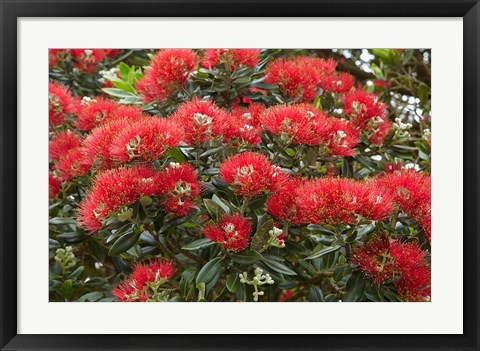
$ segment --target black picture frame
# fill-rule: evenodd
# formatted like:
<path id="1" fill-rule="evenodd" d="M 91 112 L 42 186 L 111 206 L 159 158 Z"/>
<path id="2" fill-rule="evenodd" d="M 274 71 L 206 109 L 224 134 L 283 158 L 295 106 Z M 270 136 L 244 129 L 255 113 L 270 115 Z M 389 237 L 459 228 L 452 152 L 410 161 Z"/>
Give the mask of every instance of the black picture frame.
<path id="1" fill-rule="evenodd" d="M 478 0 L 274 0 L 126 0 L 106 1 L 70 0 L 0 0 L 1 22 L 1 55 L 0 180 L 0 312 L 0 350 L 210 350 L 313 350 L 479 350 L 479 306 L 478 302 L 479 260 L 479 224 L 478 217 L 479 151 L 480 45 L 480 5 Z M 463 320 L 464 333 L 460 335 L 248 335 L 124 335 L 33 335 L 17 334 L 17 147 L 17 19 L 21 17 L 131 17 L 244 17 L 463 17 L 463 69 L 464 105 L 463 128 L 464 152 L 463 156 L 464 170 L 464 278 L 463 299 L 464 303 Z"/>

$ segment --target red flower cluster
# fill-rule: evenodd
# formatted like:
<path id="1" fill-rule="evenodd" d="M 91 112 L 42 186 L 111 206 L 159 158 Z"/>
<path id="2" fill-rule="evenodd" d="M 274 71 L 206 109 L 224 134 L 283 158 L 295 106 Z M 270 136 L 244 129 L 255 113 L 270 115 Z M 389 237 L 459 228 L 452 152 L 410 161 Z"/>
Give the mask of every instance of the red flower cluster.
<path id="1" fill-rule="evenodd" d="M 64 87 L 58 83 L 49 83 L 49 123 L 54 127 L 58 126 L 64 123 L 65 120 L 69 114 L 77 114 L 79 106 L 79 101 L 72 96 L 69 90 Z"/>
<path id="2" fill-rule="evenodd" d="M 373 144 L 378 145 L 382 145 L 385 137 L 386 137 L 392 125 L 388 118 L 385 104 L 379 101 L 377 95 L 369 93 L 364 90 L 354 90 L 344 95 L 343 99 L 344 113 L 348 116 L 355 127 L 362 131 L 366 131 L 369 141 Z"/>
<path id="3" fill-rule="evenodd" d="M 98 174 L 86 197 L 80 206 L 78 219 L 81 224 L 88 232 L 92 233 L 98 231 L 102 226 L 102 221 L 106 220 L 108 216 L 116 212 L 126 205 L 130 205 L 137 201 L 143 196 L 149 196 L 160 193 L 159 185 L 161 182 L 159 179 L 159 173 L 152 168 L 144 166 L 138 166 L 130 168 L 123 168 L 108 170 Z"/>
<path id="4" fill-rule="evenodd" d="M 230 139 L 236 134 L 235 125 L 232 125 L 230 116 L 223 110 L 218 107 L 212 102 L 203 100 L 193 99 L 191 101 L 181 104 L 176 112 L 171 117 L 172 121 L 178 125 L 183 127 L 185 134 L 183 141 L 190 145 L 197 145 L 215 138 L 219 138 L 223 136 L 226 140 Z"/>
<path id="5" fill-rule="evenodd" d="M 326 125 L 326 117 L 309 106 L 301 104 L 302 105 L 281 105 L 268 108 L 265 112 L 260 115 L 260 121 L 264 129 L 278 135 L 282 136 L 291 143 L 296 144 L 300 144 L 317 145 L 321 143 L 321 138 L 316 131 L 318 125 L 318 129 L 325 129 Z"/>
<path id="6" fill-rule="evenodd" d="M 144 102 L 161 102 L 165 100 L 172 94 L 181 89 L 187 80 L 189 75 L 198 63 L 197 57 L 194 51 L 187 49 L 166 49 L 156 53 L 151 62 L 149 68 L 142 79 L 137 82 L 137 90 L 144 95 Z"/>
<path id="7" fill-rule="evenodd" d="M 244 143 L 252 145 L 258 145 L 261 141 L 259 134 L 262 130 L 260 123 L 259 116 L 265 109 L 264 105 L 256 103 L 251 103 L 248 107 L 248 109 L 244 109 L 237 107 L 231 110 L 231 124 L 235 126 L 235 129 L 230 136 L 232 138 L 237 138 L 240 143 Z M 228 141 L 225 137 L 223 141 Z"/>
<path id="8" fill-rule="evenodd" d="M 267 212 L 274 217 L 287 222 L 294 223 L 299 223 L 299 219 L 300 211 L 303 211 L 297 200 L 298 195 L 297 191 L 303 184 L 306 180 L 299 177 L 288 178 L 281 189 L 270 196 L 266 202 Z"/>
<path id="9" fill-rule="evenodd" d="M 179 126 L 170 120 L 156 117 L 150 117 L 140 112 L 135 108 L 118 108 L 120 109 L 112 113 L 108 121 L 93 129 L 91 133 L 87 137 L 84 143 L 86 159 L 97 168 L 102 169 L 109 168 L 114 165 L 131 161 L 144 162 L 152 162 L 161 157 L 168 148 L 179 145 L 183 135 Z"/>
<path id="10" fill-rule="evenodd" d="M 174 267 L 173 261 L 157 260 L 147 264 L 142 264 L 138 263 L 134 268 L 132 273 L 129 278 L 117 285 L 112 291 L 117 301 L 128 302 L 136 302 L 157 301 L 159 297 L 158 292 L 158 288 L 170 279 L 172 278 L 176 271 Z"/>
<path id="11" fill-rule="evenodd" d="M 260 49 L 206 49 L 201 65 L 205 68 L 209 69 L 221 63 L 229 64 L 228 65 L 232 71 L 242 66 L 251 67 L 256 66 L 259 62 Z"/>
<path id="12" fill-rule="evenodd" d="M 51 68 L 56 66 L 62 59 L 66 54 L 67 52 L 67 50 L 63 49 L 49 49 L 49 67 Z"/>
<path id="13" fill-rule="evenodd" d="M 112 142 L 110 149 L 110 153 L 113 160 L 119 162 L 126 162 L 136 160 L 147 162 L 152 162 L 160 157 L 171 147 L 178 146 L 182 137 L 182 132 L 177 125 L 170 121 L 162 118 L 146 117 L 134 122 L 127 126 L 116 135 Z"/>
<path id="14" fill-rule="evenodd" d="M 297 58 L 281 59 L 273 61 L 268 67 L 265 82 L 271 84 L 277 84 L 282 94 L 287 95 L 292 99 L 308 102 L 314 100 L 318 95 L 318 90 L 323 84 L 322 82 L 333 73 L 336 67 L 336 63 L 333 59 L 325 60 L 319 58 L 303 57 L 295 57 Z"/>
<path id="15" fill-rule="evenodd" d="M 136 120 L 140 117 L 145 116 L 139 107 L 120 105 L 114 100 L 97 97 L 94 99 L 84 98 L 78 113 L 78 118 L 75 125 L 78 130 L 85 131 L 89 131 L 98 126 L 110 121 L 122 118 L 132 119 Z"/>
<path id="16" fill-rule="evenodd" d="M 193 166 L 187 163 L 181 164 L 175 163 L 171 163 L 169 167 L 160 175 L 159 180 L 160 193 L 164 195 L 162 206 L 167 212 L 175 216 L 183 216 L 188 214 L 196 204 L 193 200 L 201 194 L 202 190 L 202 185 Z"/>
<path id="17" fill-rule="evenodd" d="M 355 153 L 353 149 L 361 139 L 359 133 L 349 121 L 332 118 L 310 106 L 305 104 L 298 105 L 282 106 L 275 106 L 268 109 L 260 115 L 260 121 L 264 129 L 281 136 L 290 143 L 297 144 L 318 145 L 322 145 L 328 148 L 330 155 L 347 156 L 351 156 Z"/>
<path id="18" fill-rule="evenodd" d="M 69 51 L 72 58 L 73 66 L 83 73 L 91 73 L 96 71 L 99 67 L 99 63 L 103 61 L 106 56 L 105 50 L 99 49 L 73 49 Z"/>
<path id="19" fill-rule="evenodd" d="M 50 161 L 56 161 L 72 149 L 80 147 L 81 143 L 80 137 L 75 133 L 69 130 L 65 131 L 57 133 L 59 134 L 54 135 L 49 143 L 49 157 Z"/>
<path id="20" fill-rule="evenodd" d="M 61 183 L 50 171 L 49 176 L 49 198 L 52 199 L 56 197 L 60 191 L 61 185 Z"/>
<path id="21" fill-rule="evenodd" d="M 88 135 L 83 144 L 84 146 L 86 159 L 90 160 L 93 166 L 98 169 L 107 169 L 113 166 L 113 160 L 110 151 L 112 145 L 118 134 L 120 133 L 128 127 L 134 122 L 143 118 L 150 118 L 143 116 L 138 118 L 119 118 L 103 124 L 92 130 L 91 134 Z"/>
<path id="22" fill-rule="evenodd" d="M 243 196 L 250 197 L 258 195 L 265 192 L 274 192 L 281 189 L 287 178 L 287 175 L 279 167 L 271 165 L 267 157 L 261 154 L 253 152 L 245 152 L 230 157 L 220 165 L 220 175 L 223 180 L 233 185 L 237 194 Z"/>
<path id="23" fill-rule="evenodd" d="M 247 248 L 251 231 L 252 225 L 249 220 L 238 214 L 229 215 L 227 214 L 223 214 L 220 220 L 217 224 L 205 226 L 202 230 L 204 236 L 212 241 L 222 244 L 228 251 L 239 252 Z"/>
<path id="24" fill-rule="evenodd" d="M 99 63 L 103 61 L 105 57 L 113 58 L 120 54 L 123 50 L 117 49 L 49 49 L 49 67 L 51 68 L 57 66 L 59 62 L 65 59 L 69 60 L 71 59 L 73 66 L 83 73 L 91 73 L 96 71 L 99 66 Z"/>
<path id="25" fill-rule="evenodd" d="M 269 198 L 267 202 L 267 211 L 275 217 L 293 224 L 305 224 L 309 223 L 320 224 L 337 224 L 342 223 L 355 225 L 360 219 L 365 218 L 371 220 L 383 220 L 393 211 L 392 198 L 389 193 L 377 188 L 373 182 L 359 181 L 342 178 L 331 178 L 308 180 L 295 178 L 288 181 L 283 189 Z"/>
<path id="26" fill-rule="evenodd" d="M 321 88 L 325 91 L 330 91 L 336 94 L 346 93 L 351 90 L 355 83 L 354 77 L 348 73 L 343 72 L 339 74 L 334 73 L 326 77 L 320 84 Z"/>
<path id="27" fill-rule="evenodd" d="M 398 240 L 390 240 L 384 237 L 374 239 L 364 246 L 355 250 L 353 255 L 352 262 L 359 267 L 367 277 L 372 278 L 378 286 L 388 280 L 392 281 L 397 291 L 402 299 L 408 301 L 428 301 L 430 297 L 430 272 L 427 261 L 425 259 L 426 252 L 421 250 L 420 246 L 414 242 L 410 243 L 402 242 Z"/>
<path id="28" fill-rule="evenodd" d="M 401 210 L 417 222 L 423 229 L 428 240 L 431 240 L 431 179 L 429 175 L 412 170 L 404 170 L 402 171 L 396 171 L 378 179 L 376 183 L 383 188 L 385 192 L 389 192 L 393 197 L 395 202 Z"/>
<path id="29" fill-rule="evenodd" d="M 69 181 L 78 176 L 86 175 L 90 171 L 91 165 L 85 157 L 84 147 L 77 147 L 72 149 L 71 149 L 60 157 L 57 162 L 54 166 L 54 172 L 64 181 Z"/>

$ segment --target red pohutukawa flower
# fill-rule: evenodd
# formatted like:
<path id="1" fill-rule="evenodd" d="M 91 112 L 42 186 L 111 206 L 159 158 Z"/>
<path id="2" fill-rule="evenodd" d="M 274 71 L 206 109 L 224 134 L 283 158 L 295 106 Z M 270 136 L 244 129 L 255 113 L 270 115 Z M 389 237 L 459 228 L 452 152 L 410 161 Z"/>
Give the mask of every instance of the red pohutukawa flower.
<path id="1" fill-rule="evenodd" d="M 383 188 L 385 192 L 391 193 L 395 202 L 403 212 L 416 221 L 424 230 L 426 237 L 431 241 L 431 179 L 429 175 L 413 170 L 405 170 L 401 171 L 395 171 L 377 179 L 377 185 Z"/>
<path id="2" fill-rule="evenodd" d="M 144 166 L 136 166 L 131 168 L 123 168 L 108 170 L 98 174 L 84 201 L 82 202 L 78 211 L 79 215 L 78 219 L 81 224 L 88 232 L 92 233 L 98 231 L 102 226 L 102 222 L 106 220 L 110 215 L 116 212 L 125 206 L 132 204 L 137 201 L 143 196 L 148 196 L 160 194 L 159 183 L 159 173 L 152 168 Z"/>
<path id="3" fill-rule="evenodd" d="M 110 99 L 106 99 L 101 97 L 96 97 L 95 99 L 85 98 L 83 100 L 79 111 L 77 120 L 75 126 L 78 130 L 85 131 L 89 131 L 98 126 L 104 123 L 117 117 L 116 113 L 120 106 L 116 101 Z"/>
<path id="4" fill-rule="evenodd" d="M 106 57 L 110 58 L 114 58 L 121 54 L 124 51 L 121 49 L 105 49 L 103 50 L 106 56 Z"/>
<path id="5" fill-rule="evenodd" d="M 377 95 L 369 93 L 364 90 L 355 90 L 345 94 L 343 98 L 344 112 L 350 119 L 354 126 L 355 126 L 360 130 L 366 132 L 371 143 L 377 145 L 382 145 L 384 140 L 392 125 L 388 118 L 386 110 L 386 105 L 379 101 L 379 99 Z"/>
<path id="6" fill-rule="evenodd" d="M 336 94 L 344 93 L 350 91 L 355 84 L 355 80 L 353 76 L 345 72 L 338 74 L 336 73 L 329 75 L 321 82 L 321 86 L 324 91 L 330 91 Z"/>
<path id="7" fill-rule="evenodd" d="M 150 117 L 146 117 L 127 126 L 122 130 L 118 134 L 113 140 L 110 150 L 111 157 L 114 161 L 121 162 L 135 161 L 152 162 L 160 157 L 171 147 L 178 146 L 182 138 L 182 132 L 178 125 L 169 120 L 161 118 Z"/>
<path id="8" fill-rule="evenodd" d="M 388 280 L 392 281 L 397 291 L 402 299 L 408 301 L 428 301 L 430 297 L 430 271 L 428 267 L 428 263 L 425 258 L 426 252 L 421 250 L 420 246 L 415 242 L 408 243 L 397 240 L 392 240 L 385 237 L 380 237 L 372 240 L 364 246 L 355 250 L 353 255 L 352 262 L 360 268 L 366 277 L 372 278 L 378 286 Z"/>
<path id="9" fill-rule="evenodd" d="M 276 106 L 269 108 L 260 115 L 259 119 L 264 129 L 281 136 L 289 142 L 295 144 L 319 145 L 322 141 L 321 137 L 315 129 L 326 130 L 327 126 L 327 121 L 323 114 L 318 113 L 312 108 L 306 105 L 301 104 L 288 106 L 284 105 Z"/>
<path id="10" fill-rule="evenodd" d="M 83 142 L 86 160 L 87 160 L 97 169 L 104 169 L 109 168 L 114 164 L 110 152 L 112 144 L 116 136 L 137 120 L 148 117 L 142 116 L 141 117 L 119 118 L 105 123 L 93 129 L 92 131 Z"/>
<path id="11" fill-rule="evenodd" d="M 299 219 L 299 214 L 297 202 L 297 191 L 306 180 L 299 177 L 290 178 L 286 181 L 281 190 L 277 191 L 268 198 L 266 202 L 267 212 L 278 219 L 294 224 L 301 223 L 303 219 Z"/>
<path id="12" fill-rule="evenodd" d="M 204 57 L 202 61 L 202 67 L 210 69 L 213 67 L 222 63 L 229 66 L 230 70 L 233 70 L 242 66 L 252 67 L 258 64 L 259 62 L 260 49 L 206 49 Z"/>
<path id="13" fill-rule="evenodd" d="M 371 220 L 384 220 L 393 210 L 392 199 L 391 195 L 378 188 L 373 182 L 360 181 L 344 178 L 326 178 L 305 182 L 302 186 L 297 189 L 297 211 L 299 211 L 298 218 L 303 219 L 304 223 L 325 224 L 323 223 L 335 224 L 344 223 L 353 225 L 363 218 Z"/>
<path id="14" fill-rule="evenodd" d="M 74 67 L 80 71 L 84 73 L 91 73 L 95 72 L 98 68 L 100 62 L 102 62 L 106 55 L 104 50 L 98 49 L 71 49 L 70 53 Z"/>
<path id="15" fill-rule="evenodd" d="M 65 120 L 69 114 L 75 114 L 78 112 L 79 104 L 78 100 L 75 99 L 67 89 L 58 83 L 49 83 L 49 123 L 55 127 L 63 124 Z"/>
<path id="16" fill-rule="evenodd" d="M 235 133 L 235 127 L 231 125 L 230 118 L 226 112 L 218 107 L 213 103 L 209 101 L 194 99 L 179 106 L 178 110 L 171 117 L 174 123 L 183 127 L 185 133 L 183 141 L 189 145 L 197 145 L 210 140 L 214 138 L 218 138 L 224 136 L 228 141 Z"/>
<path id="17" fill-rule="evenodd" d="M 280 59 L 273 61 L 268 67 L 265 82 L 271 84 L 275 84 L 279 86 L 280 91 L 284 94 L 297 101 L 302 101 L 306 102 L 311 101 L 318 96 L 318 91 L 325 79 L 335 71 L 336 63 L 333 59 L 325 60 L 319 58 L 303 57 L 298 57 L 291 59 Z"/>
<path id="18" fill-rule="evenodd" d="M 231 117 L 230 125 L 235 126 L 235 130 L 230 135 L 231 138 L 237 138 L 241 142 L 252 145 L 260 144 L 261 140 L 259 133 L 261 130 L 259 116 L 265 109 L 264 105 L 256 103 L 251 103 L 247 109 L 244 109 L 237 107 L 232 110 L 230 115 Z M 223 141 L 227 141 L 225 137 Z"/>
<path id="19" fill-rule="evenodd" d="M 354 149 L 360 140 L 360 133 L 349 121 L 335 118 L 328 118 L 326 125 L 320 124 L 315 125 L 315 131 L 327 142 L 325 142 L 331 156 L 352 156 L 356 153 Z"/>
<path id="20" fill-rule="evenodd" d="M 66 153 L 60 157 L 54 167 L 55 173 L 64 181 L 69 181 L 78 176 L 86 175 L 90 171 L 91 165 L 86 161 L 83 147 L 76 147 L 78 148 L 71 149 Z"/>
<path id="21" fill-rule="evenodd" d="M 287 178 L 287 174 L 282 171 L 279 167 L 271 165 L 267 157 L 261 154 L 253 152 L 245 152 L 227 158 L 220 166 L 220 175 L 223 180 L 233 185 L 236 193 L 242 196 L 251 197 L 267 192 L 273 192 L 281 189 Z"/>
<path id="22" fill-rule="evenodd" d="M 194 69 L 198 63 L 198 59 L 194 51 L 187 49 L 169 49 L 158 51 L 153 58 L 148 69 L 146 70 L 145 75 L 141 80 L 137 82 L 137 90 L 144 95 L 144 102 L 162 102 L 167 99 L 170 95 L 176 92 L 182 88 L 187 80 L 189 75 Z"/>
<path id="23" fill-rule="evenodd" d="M 229 215 L 227 214 L 223 214 L 219 222 L 215 224 L 206 226 L 202 230 L 205 237 L 215 242 L 222 244 L 228 251 L 239 252 L 247 248 L 252 227 L 251 221 L 238 214 Z"/>
<path id="24" fill-rule="evenodd" d="M 59 179 L 57 179 L 50 171 L 49 176 L 49 198 L 52 199 L 56 197 L 60 191 L 61 185 L 61 183 Z"/>
<path id="25" fill-rule="evenodd" d="M 79 136 L 73 132 L 69 130 L 63 131 L 53 136 L 49 144 L 49 157 L 50 161 L 54 161 L 59 159 L 60 157 L 64 155 L 72 149 L 79 147 L 81 145 L 81 141 Z"/>
<path id="26" fill-rule="evenodd" d="M 146 264 L 137 263 L 130 277 L 117 285 L 112 291 L 117 301 L 126 302 L 162 301 L 162 296 L 158 293 L 158 288 L 172 278 L 176 270 L 173 261 L 161 260 L 156 260 Z"/>
<path id="27" fill-rule="evenodd" d="M 271 107 L 261 114 L 259 119 L 264 129 L 280 136 L 289 143 L 325 146 L 328 150 L 329 156 L 350 156 L 354 155 L 354 148 L 358 143 L 360 139 L 360 134 L 349 121 L 331 117 L 307 104 L 300 104 L 296 105 Z"/>
<path id="28" fill-rule="evenodd" d="M 52 68 L 56 66 L 63 58 L 67 53 L 67 50 L 65 49 L 49 49 L 49 67 Z"/>
<path id="29" fill-rule="evenodd" d="M 202 191 L 202 185 L 193 166 L 187 163 L 181 164 L 175 163 L 171 163 L 159 177 L 159 183 L 160 193 L 163 194 L 163 200 L 162 207 L 169 213 L 178 217 L 186 215 L 196 206 L 194 199 L 200 195 Z"/>

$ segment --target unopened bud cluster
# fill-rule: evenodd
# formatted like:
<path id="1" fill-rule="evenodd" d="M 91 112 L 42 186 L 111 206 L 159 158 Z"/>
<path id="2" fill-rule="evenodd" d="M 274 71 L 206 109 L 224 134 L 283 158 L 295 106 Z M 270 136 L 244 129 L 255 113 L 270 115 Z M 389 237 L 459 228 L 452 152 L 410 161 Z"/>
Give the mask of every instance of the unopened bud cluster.
<path id="1" fill-rule="evenodd" d="M 256 268 L 254 272 L 255 275 L 252 280 L 249 280 L 247 272 L 241 273 L 239 274 L 240 280 L 242 284 L 252 285 L 255 290 L 253 293 L 253 299 L 256 303 L 258 301 L 258 297 L 264 295 L 264 292 L 258 290 L 258 286 L 266 284 L 270 285 L 274 284 L 274 280 L 270 276 L 268 273 L 263 274 L 263 270 L 260 268 Z"/>
<path id="2" fill-rule="evenodd" d="M 57 249 L 56 252 L 54 259 L 60 266 L 64 274 L 70 269 L 74 267 L 76 264 L 76 260 L 71 246 L 66 246 L 65 249 L 61 248 Z"/>

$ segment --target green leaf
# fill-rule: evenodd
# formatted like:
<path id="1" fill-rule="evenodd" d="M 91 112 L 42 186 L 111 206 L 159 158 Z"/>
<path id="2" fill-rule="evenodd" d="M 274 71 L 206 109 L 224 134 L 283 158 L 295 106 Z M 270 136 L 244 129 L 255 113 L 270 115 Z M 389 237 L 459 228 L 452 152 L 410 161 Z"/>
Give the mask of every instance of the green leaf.
<path id="1" fill-rule="evenodd" d="M 131 92 L 129 93 L 135 94 L 136 91 L 135 90 L 130 84 L 120 80 L 116 79 L 109 79 L 115 87 L 120 89 L 126 92 Z"/>
<path id="2" fill-rule="evenodd" d="M 351 274 L 351 275 L 346 284 L 346 292 L 344 295 L 342 300 L 346 302 L 351 302 L 358 301 L 363 295 L 364 289 L 366 285 L 361 273 L 362 272 L 356 271 Z"/>
<path id="3" fill-rule="evenodd" d="M 253 84 L 250 86 L 255 87 L 260 89 L 269 90 L 274 90 L 278 88 L 278 86 L 277 85 L 267 84 L 263 82 L 260 82 Z"/>
<path id="4" fill-rule="evenodd" d="M 210 239 L 204 238 L 193 241 L 182 247 L 183 250 L 191 251 L 198 250 L 211 246 L 215 244 L 215 242 L 212 242 Z"/>
<path id="5" fill-rule="evenodd" d="M 320 233 L 327 235 L 335 235 L 335 233 L 333 231 L 329 230 L 322 226 L 313 224 L 311 224 L 307 226 L 307 228 L 308 230 Z"/>
<path id="6" fill-rule="evenodd" d="M 70 232 L 66 233 L 58 234 L 56 237 L 57 239 L 61 239 L 71 244 L 76 243 L 83 241 L 87 239 L 87 236 L 83 234 L 74 232 Z"/>
<path id="7" fill-rule="evenodd" d="M 71 279 L 67 279 L 69 280 L 64 281 L 61 287 L 61 290 L 63 294 L 66 299 L 70 298 L 73 292 L 73 288 L 72 281 Z"/>
<path id="8" fill-rule="evenodd" d="M 240 286 L 240 282 L 239 275 L 236 273 L 232 273 L 227 276 L 226 286 L 229 292 L 236 293 L 238 290 Z"/>
<path id="9" fill-rule="evenodd" d="M 274 223 L 273 219 L 270 219 L 261 225 L 257 230 L 254 236 L 251 241 L 250 248 L 257 251 L 261 250 L 265 244 L 266 244 L 270 237 L 269 231 L 273 229 Z"/>
<path id="10" fill-rule="evenodd" d="M 402 61 L 403 65 L 405 65 L 409 62 L 413 55 L 414 51 L 415 50 L 409 49 L 408 49 L 404 51 L 403 55 L 403 59 Z"/>
<path id="11" fill-rule="evenodd" d="M 183 272 L 182 273 L 179 285 L 180 290 L 181 294 L 185 297 L 187 297 L 188 292 L 190 283 L 192 282 L 195 277 L 195 270 L 193 267 L 188 269 Z"/>
<path id="12" fill-rule="evenodd" d="M 120 77 L 121 75 L 122 80 L 127 81 L 130 70 L 130 67 L 126 64 L 123 62 L 121 62 L 118 67 L 120 72 Z"/>
<path id="13" fill-rule="evenodd" d="M 153 201 L 153 199 L 151 197 L 147 196 L 143 196 L 140 198 L 140 202 L 144 208 L 145 207 L 146 207 L 150 205 Z"/>
<path id="14" fill-rule="evenodd" d="M 267 195 L 265 194 L 263 195 L 261 195 L 254 198 L 248 203 L 248 209 L 253 210 L 251 211 L 262 208 L 264 206 L 267 199 Z"/>
<path id="15" fill-rule="evenodd" d="M 164 154 L 168 157 L 172 157 L 177 163 L 181 163 L 186 161 L 186 157 L 178 147 L 175 147 L 170 149 Z"/>
<path id="16" fill-rule="evenodd" d="M 209 156 L 215 154 L 224 148 L 222 147 L 216 147 L 218 148 L 213 148 L 206 151 L 201 154 L 200 157 L 204 157 Z"/>
<path id="17" fill-rule="evenodd" d="M 224 212 L 226 212 L 228 214 L 232 213 L 231 212 L 230 208 L 215 194 L 212 196 L 212 200 L 222 208 Z"/>
<path id="18" fill-rule="evenodd" d="M 319 287 L 315 286 L 310 286 L 308 289 L 308 300 L 311 302 L 325 302 L 323 292 Z"/>
<path id="19" fill-rule="evenodd" d="M 61 224 L 77 224 L 76 220 L 72 218 L 64 217 L 56 217 L 49 219 L 49 223 L 52 224 L 58 225 Z"/>
<path id="20" fill-rule="evenodd" d="M 415 147 L 404 145 L 399 145 L 395 144 L 397 145 L 391 145 L 394 147 L 400 149 L 412 151 L 416 151 L 417 149 L 417 147 Z"/>
<path id="21" fill-rule="evenodd" d="M 276 261 L 270 260 L 264 258 L 263 260 L 264 264 L 276 272 L 279 273 L 286 275 L 297 275 L 297 273 L 285 265 Z"/>
<path id="22" fill-rule="evenodd" d="M 127 251 L 136 244 L 139 238 L 141 233 L 133 234 L 135 233 L 126 233 L 117 239 L 108 252 L 109 256 L 115 256 Z"/>
<path id="23" fill-rule="evenodd" d="M 115 97 L 122 98 L 136 98 L 138 97 L 134 94 L 130 92 L 117 88 L 102 88 L 101 90 L 107 94 Z"/>
<path id="24" fill-rule="evenodd" d="M 68 277 L 68 278 L 76 280 L 74 279 L 76 279 L 81 275 L 84 270 L 84 266 L 80 266 L 74 270 Z"/>
<path id="25" fill-rule="evenodd" d="M 223 258 L 221 257 L 217 257 L 205 264 L 199 272 L 196 278 L 196 284 L 197 288 L 199 287 L 201 283 L 207 284 L 211 281 L 216 277 L 218 273 L 224 269 L 223 264 Z"/>
<path id="26" fill-rule="evenodd" d="M 89 293 L 88 293 L 79 298 L 77 301 L 82 302 L 94 302 L 100 300 L 102 297 L 103 299 L 103 294 L 99 292 L 91 292 Z"/>
<path id="27" fill-rule="evenodd" d="M 242 265 L 250 265 L 255 263 L 258 261 L 263 259 L 262 255 L 256 251 L 252 250 L 245 250 L 235 254 L 233 254 L 230 256 L 234 262 L 238 263 Z"/>
<path id="28" fill-rule="evenodd" d="M 285 152 L 288 156 L 292 157 L 296 155 L 296 151 L 295 150 L 291 148 L 287 148 L 285 151 Z"/>
<path id="29" fill-rule="evenodd" d="M 94 277 L 84 283 L 85 287 L 90 288 L 97 288 L 101 287 L 106 284 L 108 284 L 108 282 L 106 279 L 99 277 Z"/>
<path id="30" fill-rule="evenodd" d="M 339 245 L 333 246 L 322 248 L 324 249 L 320 249 L 317 251 L 315 250 L 316 248 L 323 247 L 323 244 L 319 244 L 314 250 L 314 253 L 311 255 L 305 258 L 305 260 L 310 260 L 318 258 L 330 253 L 334 252 L 340 249 L 342 247 Z"/>
<path id="31" fill-rule="evenodd" d="M 362 164 L 370 168 L 376 169 L 377 167 L 377 165 L 373 160 L 362 155 L 357 155 L 353 157 Z"/>
<path id="32" fill-rule="evenodd" d="M 132 217 L 133 213 L 133 209 L 131 208 L 128 209 L 118 214 L 118 218 L 120 222 L 124 222 L 128 220 Z"/>
<path id="33" fill-rule="evenodd" d="M 210 199 L 207 198 L 203 200 L 205 206 L 211 217 L 215 220 L 217 219 L 225 212 L 223 207 L 218 204 L 214 201 Z"/>
<path id="34" fill-rule="evenodd" d="M 351 178 L 353 177 L 353 173 L 352 168 L 347 159 L 345 158 L 342 163 L 342 173 L 343 177 L 347 178 Z"/>
<path id="35" fill-rule="evenodd" d="M 386 61 L 390 61 L 391 57 L 393 51 L 390 49 L 372 49 L 371 51 L 373 55 L 377 56 L 381 58 Z"/>

